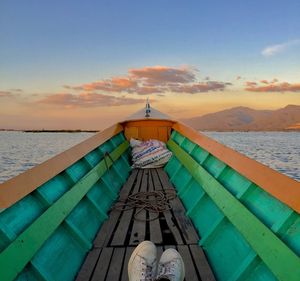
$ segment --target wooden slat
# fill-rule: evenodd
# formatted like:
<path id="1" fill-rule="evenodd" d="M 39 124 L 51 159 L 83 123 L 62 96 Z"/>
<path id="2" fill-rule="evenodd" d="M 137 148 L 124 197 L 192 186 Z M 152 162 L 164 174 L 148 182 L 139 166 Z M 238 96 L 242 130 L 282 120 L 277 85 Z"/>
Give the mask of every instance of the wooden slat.
<path id="1" fill-rule="evenodd" d="M 133 209 L 127 211 L 122 214 L 120 222 L 115 232 L 112 240 L 110 245 L 113 246 L 120 246 L 124 245 L 129 227 L 129 225 L 133 215 Z"/>
<path id="2" fill-rule="evenodd" d="M 115 231 L 111 244 L 111 246 L 120 246 L 124 245 L 130 224 L 133 214 L 133 209 L 132 209 L 122 213 L 119 224 L 118 225 L 116 230 Z M 142 180 L 143 172 L 141 169 L 138 173 L 137 180 L 132 192 L 134 193 L 138 191 Z"/>
<path id="3" fill-rule="evenodd" d="M 131 255 L 135 248 L 133 247 L 127 247 L 126 250 L 126 252 L 123 264 L 122 271 L 121 281 L 128 281 L 128 263 Z"/>
<path id="4" fill-rule="evenodd" d="M 103 248 L 103 249 L 100 256 L 96 266 L 95 269 L 94 273 L 91 280 L 94 281 L 104 281 L 108 270 L 111 258 L 113 252 L 113 248 Z"/>
<path id="5" fill-rule="evenodd" d="M 202 249 L 197 245 L 190 245 L 189 247 L 191 251 L 197 270 L 200 276 L 202 281 L 216 281 L 216 280 L 208 262 L 204 253 Z"/>
<path id="6" fill-rule="evenodd" d="M 175 199 L 171 201 L 172 211 L 177 222 L 186 244 L 197 244 L 199 240 L 199 237 L 191 221 L 185 214 L 186 212 L 184 207 L 182 203 L 178 197 L 175 198 Z M 161 181 L 163 189 L 171 189 L 175 190 L 173 186 L 170 182 L 166 173 L 161 169 L 157 169 L 157 172 Z"/>
<path id="7" fill-rule="evenodd" d="M 138 208 L 134 211 L 134 215 L 137 215 L 138 219 L 135 219 L 133 223 L 129 245 L 134 246 L 145 240 L 146 230 L 146 210 L 141 210 Z M 147 190 L 149 171 L 149 169 L 144 169 L 141 184 L 139 191 L 140 192 L 146 192 Z"/>
<path id="8" fill-rule="evenodd" d="M 195 269 L 189 249 L 187 245 L 178 245 L 178 251 L 180 254 L 184 262 L 185 270 L 185 280 L 190 281 L 198 281 L 199 279 L 197 275 L 196 269 Z"/>
<path id="9" fill-rule="evenodd" d="M 162 233 L 160 225 L 159 219 L 155 219 L 155 220 L 150 221 L 149 225 L 150 231 L 150 239 L 153 243 L 157 244 L 161 244 L 163 241 Z M 150 169 L 149 180 L 149 184 L 148 188 L 149 192 L 150 192 L 154 191 L 153 178 L 153 174 L 154 170 L 152 169 Z M 156 216 L 157 218 L 157 214 L 152 212 L 149 212 L 149 218 L 150 220 L 155 218 Z"/>
<path id="10" fill-rule="evenodd" d="M 177 244 L 183 244 L 183 241 L 179 230 L 175 224 L 174 224 L 171 212 L 168 210 L 163 213 L 164 216 L 167 224 L 176 241 Z M 153 180 L 154 186 L 156 190 L 161 190 L 163 189 L 159 179 L 158 174 L 154 172 L 153 175 Z"/>
<path id="11" fill-rule="evenodd" d="M 163 253 L 164 249 L 163 250 L 163 246 L 157 246 L 157 264 L 159 262 L 160 258 Z"/>
<path id="12" fill-rule="evenodd" d="M 121 212 L 116 210 L 112 210 L 110 213 L 108 220 L 105 221 L 100 230 L 95 240 L 94 241 L 94 247 L 101 247 L 106 246 L 111 238 L 112 235 L 119 218 L 121 216 Z M 128 196 L 132 188 L 137 176 L 138 172 L 137 170 L 133 170 L 127 181 L 124 185 L 120 192 L 120 199 L 125 200 Z"/>
<path id="13" fill-rule="evenodd" d="M 96 248 L 98 249 L 93 249 L 89 252 L 83 265 L 81 268 L 79 273 L 76 279 L 76 281 L 85 281 L 90 279 L 92 275 L 97 262 L 101 251 L 103 249 Z"/>
<path id="14" fill-rule="evenodd" d="M 106 280 L 110 281 L 111 280 L 119 280 L 119 276 L 120 278 L 122 268 L 123 260 L 125 252 L 125 248 L 115 248 L 108 272 L 106 279 Z"/>

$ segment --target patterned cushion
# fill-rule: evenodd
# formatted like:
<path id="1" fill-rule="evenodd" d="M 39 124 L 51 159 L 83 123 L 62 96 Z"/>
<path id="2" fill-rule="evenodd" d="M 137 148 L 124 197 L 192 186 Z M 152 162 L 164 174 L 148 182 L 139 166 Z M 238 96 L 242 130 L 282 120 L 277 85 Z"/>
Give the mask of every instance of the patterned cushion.
<path id="1" fill-rule="evenodd" d="M 167 149 L 165 143 L 158 140 L 150 140 L 143 142 L 135 139 L 131 139 L 130 144 L 132 148 L 132 156 L 133 164 L 132 168 L 156 168 L 163 167 L 168 161 L 172 157 L 172 152 Z"/>

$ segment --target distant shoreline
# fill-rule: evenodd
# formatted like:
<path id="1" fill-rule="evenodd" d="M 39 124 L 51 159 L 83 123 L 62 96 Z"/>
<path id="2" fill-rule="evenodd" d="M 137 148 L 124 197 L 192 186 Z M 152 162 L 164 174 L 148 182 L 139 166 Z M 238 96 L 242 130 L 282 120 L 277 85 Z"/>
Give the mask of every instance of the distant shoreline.
<path id="1" fill-rule="evenodd" d="M 20 132 L 29 133 L 96 133 L 102 131 L 100 130 L 25 130 L 5 129 L 0 129 L 0 133 L 2 131 Z M 195 129 L 196 131 L 205 132 L 222 132 L 247 132 L 251 133 L 256 132 L 300 132 L 300 129 L 295 129 L 275 130 L 207 130 Z"/>
<path id="2" fill-rule="evenodd" d="M 67 130 L 24 130 L 6 129 L 0 129 L 0 131 L 9 131 L 16 132 L 33 133 L 82 133 L 86 132 L 89 133 L 93 133 L 100 132 L 100 130 Z"/>

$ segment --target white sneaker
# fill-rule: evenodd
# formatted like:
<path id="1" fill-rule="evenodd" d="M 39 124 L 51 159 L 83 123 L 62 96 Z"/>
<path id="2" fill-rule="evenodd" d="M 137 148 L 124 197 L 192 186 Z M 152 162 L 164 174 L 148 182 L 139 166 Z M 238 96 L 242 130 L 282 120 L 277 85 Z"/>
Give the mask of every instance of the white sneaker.
<path id="1" fill-rule="evenodd" d="M 172 281 L 183 281 L 185 276 L 185 269 L 183 260 L 179 253 L 174 249 L 166 249 L 168 250 L 164 251 L 160 259 L 158 266 L 158 274 L 156 278 L 156 280 L 160 280 L 164 279 Z"/>
<path id="2" fill-rule="evenodd" d="M 128 263 L 128 271 L 129 281 L 153 281 L 156 275 L 157 265 L 157 250 L 155 245 L 150 241 L 143 241 L 136 247 L 131 256 Z"/>

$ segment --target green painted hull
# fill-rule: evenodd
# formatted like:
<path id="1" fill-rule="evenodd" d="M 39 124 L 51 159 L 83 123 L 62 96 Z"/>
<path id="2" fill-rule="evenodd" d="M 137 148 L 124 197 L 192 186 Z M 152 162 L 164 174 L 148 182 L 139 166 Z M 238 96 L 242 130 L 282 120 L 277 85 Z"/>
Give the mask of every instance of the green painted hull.
<path id="1" fill-rule="evenodd" d="M 218 280 L 250 280 L 254 281 L 261 280 L 267 281 L 272 280 L 300 280 L 300 215 L 272 196 L 209 153 L 174 130 L 168 143 L 169 149 L 173 151 L 174 155 L 165 168 L 187 210 L 187 215 L 191 218 L 201 237 L 199 244 L 205 251 L 216 276 Z"/>
<path id="2" fill-rule="evenodd" d="M 122 133 L 120 133 L 91 152 L 61 173 L 53 178 L 0 214 L 0 266 L 0 280 L 73 280 L 81 266 L 87 253 L 92 246 L 93 241 L 103 222 L 107 217 L 107 213 L 112 203 L 117 197 L 119 190 L 126 180 L 131 170 L 129 163 L 130 156 L 129 146 Z M 107 157 L 106 162 L 110 168 L 108 173 L 104 159 L 105 152 L 110 152 L 114 163 Z M 111 188 L 111 178 L 114 182 Z"/>
<path id="3" fill-rule="evenodd" d="M 298 213 L 234 170 L 188 138 L 173 130 L 168 146 L 174 155 L 165 168 L 183 203 L 200 236 L 199 247 L 203 248 L 218 280 L 265 280 L 300 281 L 300 218 Z M 87 154 L 82 158 L 11 206 L 0 213 L 0 280 L 73 280 L 78 272 L 94 239 L 102 224 L 107 218 L 107 214 L 113 202 L 117 199 L 119 191 L 130 175 L 130 149 L 122 131 Z M 109 152 L 114 161 L 104 156 L 105 152 Z"/>

